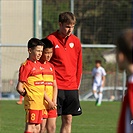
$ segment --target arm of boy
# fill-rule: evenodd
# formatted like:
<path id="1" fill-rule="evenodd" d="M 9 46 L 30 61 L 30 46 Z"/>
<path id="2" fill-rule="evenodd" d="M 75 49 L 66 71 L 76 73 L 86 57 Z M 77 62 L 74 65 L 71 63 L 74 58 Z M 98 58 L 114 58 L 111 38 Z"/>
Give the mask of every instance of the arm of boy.
<path id="1" fill-rule="evenodd" d="M 106 79 L 104 75 L 102 78 L 102 87 L 104 87 L 105 83 L 105 79 Z"/>
<path id="2" fill-rule="evenodd" d="M 106 72 L 104 68 L 102 70 L 102 87 L 106 86 L 105 85 L 106 76 L 105 78 L 106 75 Z"/>
<path id="3" fill-rule="evenodd" d="M 54 90 L 53 95 L 53 102 L 55 106 L 55 110 L 57 107 L 57 92 L 58 92 L 56 80 L 54 80 L 53 83 L 53 92 Z"/>
<path id="4" fill-rule="evenodd" d="M 54 105 L 55 106 L 51 99 L 50 99 L 46 93 L 44 93 L 44 98 L 48 103 L 49 109 L 54 109 Z"/>
<path id="5" fill-rule="evenodd" d="M 26 95 L 26 91 L 23 86 L 23 83 L 19 81 L 16 87 L 16 89 L 20 95 L 25 96 Z"/>

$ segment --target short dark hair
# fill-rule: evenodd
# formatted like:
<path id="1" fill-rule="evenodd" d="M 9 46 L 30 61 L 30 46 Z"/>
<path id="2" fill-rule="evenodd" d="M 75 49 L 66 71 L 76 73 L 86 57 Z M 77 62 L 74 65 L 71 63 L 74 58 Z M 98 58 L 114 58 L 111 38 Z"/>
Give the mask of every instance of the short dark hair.
<path id="1" fill-rule="evenodd" d="M 63 23 L 76 24 L 76 18 L 74 14 L 70 12 L 62 12 L 64 13 L 60 13 L 59 16 L 59 22 Z"/>
<path id="2" fill-rule="evenodd" d="M 100 60 L 95 60 L 95 63 L 97 63 L 101 64 L 103 62 Z"/>
<path id="3" fill-rule="evenodd" d="M 30 48 L 34 49 L 36 46 L 41 45 L 39 46 L 44 46 L 44 43 L 40 40 L 36 38 L 31 38 L 28 42 L 28 50 Z"/>
<path id="4" fill-rule="evenodd" d="M 133 63 L 133 29 L 131 28 L 127 29 L 126 29 L 121 32 L 118 37 L 115 44 L 116 46 L 116 48 L 118 52 L 122 52 L 126 57 L 129 62 L 132 63 Z"/>
<path id="5" fill-rule="evenodd" d="M 44 43 L 44 49 L 47 48 L 53 48 L 53 44 L 52 43 L 49 39 L 45 38 L 40 40 Z"/>

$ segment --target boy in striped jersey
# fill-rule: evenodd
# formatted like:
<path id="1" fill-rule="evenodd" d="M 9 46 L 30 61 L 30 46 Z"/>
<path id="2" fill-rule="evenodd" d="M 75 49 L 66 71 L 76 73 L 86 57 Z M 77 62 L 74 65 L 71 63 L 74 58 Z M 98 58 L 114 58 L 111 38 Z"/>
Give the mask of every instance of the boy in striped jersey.
<path id="1" fill-rule="evenodd" d="M 52 56 L 53 52 L 53 46 L 51 42 L 50 40 L 49 42 L 49 40 L 45 38 L 46 39 L 42 39 L 42 41 L 44 44 L 44 48 L 42 58 L 41 56 L 40 61 L 42 64 L 43 70 L 43 74 L 45 89 L 47 95 L 49 99 L 49 101 L 45 100 L 44 101 L 44 105 L 46 109 L 44 110 L 45 114 L 43 116 L 43 121 L 41 125 L 41 133 L 44 133 L 46 129 L 48 133 L 55 133 L 56 127 L 56 123 L 57 111 L 56 107 L 57 99 L 57 86 L 56 82 L 54 66 L 49 62 Z M 54 107 L 52 109 L 49 105 L 50 102 L 52 102 Z"/>

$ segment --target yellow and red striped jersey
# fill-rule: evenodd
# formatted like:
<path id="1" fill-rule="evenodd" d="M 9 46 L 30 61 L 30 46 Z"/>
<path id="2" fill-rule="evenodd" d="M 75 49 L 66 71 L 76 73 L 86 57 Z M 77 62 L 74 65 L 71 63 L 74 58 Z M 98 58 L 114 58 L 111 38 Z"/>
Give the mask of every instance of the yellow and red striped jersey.
<path id="1" fill-rule="evenodd" d="M 24 86 L 25 89 L 27 93 L 24 98 L 24 103 L 25 109 L 30 109 L 39 110 L 44 109 L 43 103 L 44 95 L 44 81 L 42 75 L 42 70 L 41 63 L 37 61 L 36 63 L 31 61 L 27 59 L 20 68 L 19 73 L 19 81 L 23 82 Z"/>
<path id="2" fill-rule="evenodd" d="M 51 63 L 47 62 L 46 64 L 42 64 L 43 70 L 42 69 L 43 73 L 43 78 L 45 87 L 45 91 L 48 96 L 52 101 L 53 98 L 53 90 L 54 92 L 53 88 L 54 90 L 53 86 L 53 82 L 55 79 L 55 74 L 54 67 Z M 44 101 L 44 105 L 46 108 L 47 110 L 48 108 L 48 103 L 45 99 Z"/>

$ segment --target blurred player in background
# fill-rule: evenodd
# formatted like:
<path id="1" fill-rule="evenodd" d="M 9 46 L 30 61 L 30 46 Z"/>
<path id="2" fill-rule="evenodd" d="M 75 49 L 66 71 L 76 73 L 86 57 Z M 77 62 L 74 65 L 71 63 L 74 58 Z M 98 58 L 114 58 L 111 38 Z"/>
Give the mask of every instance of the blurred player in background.
<path id="1" fill-rule="evenodd" d="M 57 102 L 57 86 L 54 67 L 51 63 L 49 63 L 50 58 L 51 59 L 53 52 L 53 46 L 51 42 L 48 39 L 44 38 L 46 39 L 42 39 L 43 44 L 44 42 L 44 47 L 42 57 L 40 59 L 41 64 L 42 62 L 43 71 L 42 69 L 43 73 L 43 77 L 45 82 L 44 83 L 45 87 L 45 91 L 50 100 L 49 102 L 45 100 L 44 101 L 44 105 L 46 109 L 43 111 L 46 112 L 43 117 L 43 121 L 41 125 L 41 132 L 39 133 L 43 133 L 45 132 L 45 128 L 47 129 L 47 133 L 55 133 L 56 129 L 56 125 L 57 109 L 56 110 Z M 50 109 L 49 108 L 49 104 L 47 103 L 52 102 L 53 102 L 53 104 L 54 108 Z"/>
<path id="2" fill-rule="evenodd" d="M 121 112 L 119 120 L 117 133 L 133 133 L 133 29 L 127 29 L 123 31 L 119 36 L 116 43 L 116 57 L 117 61 L 120 71 L 124 71 L 124 70 L 128 73 L 127 86 L 127 91 L 125 95 L 124 100 L 122 104 Z"/>
<path id="3" fill-rule="evenodd" d="M 82 50 L 80 41 L 76 36 L 72 34 L 74 27 L 76 23 L 76 19 L 74 14 L 70 12 L 64 12 L 59 15 L 59 30 L 51 34 L 47 37 L 52 43 L 54 47 L 53 50 L 53 55 L 50 61 L 54 66 L 55 67 L 55 71 L 57 82 L 58 90 L 57 103 L 58 115 L 61 115 L 62 124 L 61 125 L 60 133 L 71 133 L 72 116 L 81 115 L 82 111 L 79 100 L 79 92 L 78 92 L 80 84 L 82 72 Z"/>
<path id="4" fill-rule="evenodd" d="M 96 106 L 101 106 L 101 105 L 103 94 L 102 95 L 104 84 L 105 86 L 105 78 L 106 74 L 105 70 L 101 65 L 101 60 L 96 60 L 95 63 L 95 68 L 93 68 L 92 73 L 92 87 L 94 96 L 96 100 Z"/>
<path id="5" fill-rule="evenodd" d="M 18 103 L 16 104 L 21 105 L 23 101 L 23 96 L 21 94 L 19 97 L 19 101 L 16 102 Z"/>
<path id="6" fill-rule="evenodd" d="M 21 66 L 19 70 L 19 78 L 18 83 L 16 88 L 20 95 L 24 96 L 24 106 L 26 113 L 26 118 L 25 133 L 39 133 L 40 129 L 40 125 L 42 122 L 42 112 L 44 108 L 43 102 L 44 100 L 44 83 L 42 75 L 42 70 L 41 63 L 38 61 L 42 55 L 43 49 L 44 44 L 38 39 L 36 38 L 31 38 L 28 42 L 28 50 L 29 56 L 27 60 Z"/>

